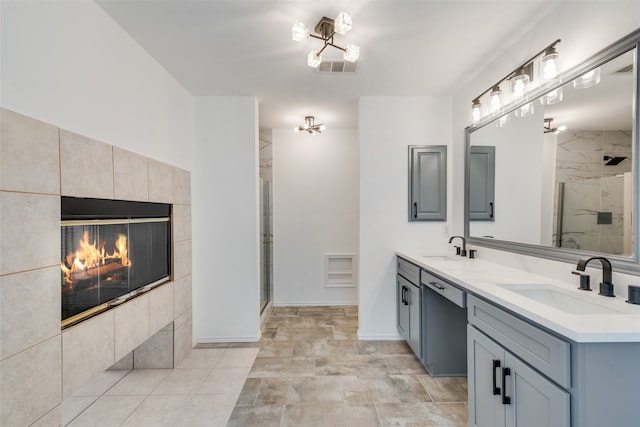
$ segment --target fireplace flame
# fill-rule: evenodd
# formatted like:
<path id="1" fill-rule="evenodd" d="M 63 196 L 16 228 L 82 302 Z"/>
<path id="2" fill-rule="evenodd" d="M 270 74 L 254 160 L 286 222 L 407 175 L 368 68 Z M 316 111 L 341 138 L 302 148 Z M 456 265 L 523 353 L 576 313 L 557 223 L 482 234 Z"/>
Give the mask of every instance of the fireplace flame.
<path id="1" fill-rule="evenodd" d="M 61 269 L 64 275 L 64 280 L 67 285 L 72 285 L 74 280 L 74 275 L 94 269 L 111 262 L 118 262 L 123 267 L 130 267 L 132 263 L 128 257 L 127 238 L 124 234 L 118 234 L 113 253 L 106 253 L 105 246 L 106 242 L 102 242 L 98 245 L 95 240 L 91 243 L 89 240 L 89 232 L 84 230 L 83 238 L 79 240 L 78 247 L 76 251 L 67 255 L 61 265 Z"/>

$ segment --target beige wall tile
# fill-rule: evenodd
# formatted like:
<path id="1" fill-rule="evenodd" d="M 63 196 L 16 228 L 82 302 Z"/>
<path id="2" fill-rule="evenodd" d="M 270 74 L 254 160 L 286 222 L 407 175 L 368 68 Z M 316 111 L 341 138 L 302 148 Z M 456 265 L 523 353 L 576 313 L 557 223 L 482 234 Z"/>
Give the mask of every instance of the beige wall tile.
<path id="1" fill-rule="evenodd" d="M 58 426 L 62 425 L 61 405 L 58 405 L 53 409 L 30 426 L 31 427 L 45 427 Z"/>
<path id="2" fill-rule="evenodd" d="M 115 308 L 115 359 L 118 360 L 129 352 L 137 347 L 150 337 L 149 320 L 149 296 L 145 294 L 127 302 Z"/>
<path id="3" fill-rule="evenodd" d="M 113 161 L 112 146 L 65 130 L 60 130 L 61 173 L 62 195 L 80 197 L 90 197 L 112 199 L 114 194 L 113 187 Z"/>
<path id="4" fill-rule="evenodd" d="M 152 159 L 148 159 L 149 189 L 149 201 L 163 203 L 173 203 L 173 166 Z"/>
<path id="5" fill-rule="evenodd" d="M 147 162 L 147 158 L 145 157 L 117 147 L 113 147 L 114 175 L 114 195 L 116 199 L 140 201 L 149 201 L 149 179 Z"/>
<path id="6" fill-rule="evenodd" d="M 114 324 L 115 310 L 110 310 L 63 331 L 62 336 L 63 372 L 63 397 L 65 398 L 90 381 L 94 376 L 112 366 L 115 362 L 114 351 L 115 347 Z"/>
<path id="7" fill-rule="evenodd" d="M 191 273 L 192 269 L 192 246 L 191 248 L 192 240 L 184 240 L 186 241 L 174 242 L 174 265 L 173 276 L 174 280 L 179 279 Z"/>
<path id="8" fill-rule="evenodd" d="M 35 422 L 58 406 L 62 402 L 61 389 L 61 342 L 59 335 L 1 362 L 0 363 L 0 426 L 25 426 Z"/>
<path id="9" fill-rule="evenodd" d="M 174 319 L 174 282 L 170 282 L 159 286 L 148 293 L 149 297 L 149 309 L 150 313 L 149 317 L 150 331 L 151 335 L 160 330 Z"/>
<path id="10" fill-rule="evenodd" d="M 181 205 L 173 204 L 173 241 L 191 240 L 191 205 Z"/>
<path id="11" fill-rule="evenodd" d="M 0 275 L 56 265 L 60 264 L 60 196 L 6 192 L 0 192 L 0 254 Z"/>
<path id="12" fill-rule="evenodd" d="M 191 196 L 190 173 L 187 171 L 179 168 L 173 167 L 173 203 L 186 205 L 191 204 Z"/>
<path id="13" fill-rule="evenodd" d="M 192 308 L 192 278 L 191 273 L 174 282 L 174 311 L 176 318 Z"/>
<path id="14" fill-rule="evenodd" d="M 129 370 L 133 369 L 133 350 L 116 362 L 116 363 L 107 369 L 111 370 Z"/>
<path id="15" fill-rule="evenodd" d="M 0 360 L 4 359 L 50 338 L 60 334 L 60 308 L 61 304 L 60 283 L 60 270 L 57 266 L 44 269 L 9 275 L 0 277 Z"/>
<path id="16" fill-rule="evenodd" d="M 175 322 L 174 337 L 174 363 L 176 367 L 191 351 L 193 347 L 192 326 L 192 312 L 191 310 L 178 317 Z"/>
<path id="17" fill-rule="evenodd" d="M 173 346 L 173 331 L 169 330 L 160 330 L 152 336 L 134 351 L 134 365 L 135 369 L 170 369 L 174 367 L 173 362 L 174 351 Z"/>
<path id="18" fill-rule="evenodd" d="M 0 109 L 0 170 L 0 189 L 5 190 L 52 194 L 59 195 L 60 191 L 59 168 L 59 137 L 58 128 L 40 121 L 30 118 L 6 109 Z"/>

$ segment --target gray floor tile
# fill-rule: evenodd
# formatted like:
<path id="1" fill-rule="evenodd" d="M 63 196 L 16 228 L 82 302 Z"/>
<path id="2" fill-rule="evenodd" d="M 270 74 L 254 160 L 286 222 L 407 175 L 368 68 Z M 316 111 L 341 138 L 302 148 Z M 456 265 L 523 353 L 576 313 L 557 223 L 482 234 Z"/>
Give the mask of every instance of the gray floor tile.
<path id="1" fill-rule="evenodd" d="M 345 376 L 343 377 L 310 377 L 288 378 L 263 378 L 255 402 L 256 405 L 278 404 L 289 404 L 323 402 L 344 402 L 346 390 L 347 391 L 358 387 L 358 378 L 351 376 Z"/>
<path id="2" fill-rule="evenodd" d="M 284 411 L 282 419 L 282 426 L 299 427 L 297 426 L 314 427 L 339 426 L 355 426 L 366 427 L 379 425 L 378 419 L 374 405 L 352 405 L 341 403 L 329 403 L 327 404 L 308 404 L 286 405 Z"/>
<path id="3" fill-rule="evenodd" d="M 315 374 L 315 362 L 313 357 L 293 357 L 289 358 L 273 357 L 256 358 L 248 376 L 249 378 L 268 377 L 312 376 Z"/>
<path id="4" fill-rule="evenodd" d="M 251 406 L 255 404 L 257 395 L 261 386 L 263 379 L 259 378 L 248 378 L 245 382 L 235 405 L 244 406 Z"/>
<path id="5" fill-rule="evenodd" d="M 258 351 L 257 357 L 289 357 L 293 356 L 294 346 L 297 341 L 286 341 L 266 340 L 261 341 L 261 347 L 259 353 Z"/>
<path id="6" fill-rule="evenodd" d="M 377 377 L 359 378 L 359 382 L 354 389 L 347 392 L 345 397 L 345 401 L 351 403 L 406 403 L 429 402 L 431 398 L 417 378 L 411 375 L 381 375 Z"/>
<path id="7" fill-rule="evenodd" d="M 389 370 L 389 374 L 406 375 L 417 375 L 426 374 L 427 372 L 415 355 L 410 354 L 407 355 L 383 356 Z"/>
<path id="8" fill-rule="evenodd" d="M 284 409 L 283 405 L 262 405 L 260 406 L 236 406 L 232 412 L 227 425 L 229 427 L 247 427 L 251 426 L 270 427 L 280 427 L 281 425 L 282 414 Z"/>
<path id="9" fill-rule="evenodd" d="M 334 333 L 332 327 L 297 328 L 285 327 L 279 327 L 274 337 L 275 340 L 282 340 L 286 341 L 324 339 L 334 339 Z"/>
<path id="10" fill-rule="evenodd" d="M 437 427 L 467 427 L 467 406 L 463 403 L 438 403 L 429 402 L 425 403 L 405 403 L 375 404 L 380 421 L 381 427 L 412 426 Z"/>
<path id="11" fill-rule="evenodd" d="M 357 346 L 359 354 L 369 354 L 388 355 L 411 354 L 412 352 L 410 348 L 405 341 L 357 341 Z"/>
<path id="12" fill-rule="evenodd" d="M 357 350 L 355 340 L 303 340 L 301 341 L 295 341 L 295 345 L 293 348 L 293 356 L 338 356 L 357 355 Z"/>
<path id="13" fill-rule="evenodd" d="M 384 375 L 389 373 L 385 359 L 381 357 L 373 355 L 354 355 L 350 356 L 329 356 L 316 358 L 315 369 L 316 375 L 324 376 L 325 375 L 353 375 L 363 377 Z"/>
<path id="14" fill-rule="evenodd" d="M 430 375 L 420 375 L 417 377 L 431 397 L 434 402 L 467 402 L 468 394 L 467 381 L 467 377 L 439 377 L 435 378 Z"/>

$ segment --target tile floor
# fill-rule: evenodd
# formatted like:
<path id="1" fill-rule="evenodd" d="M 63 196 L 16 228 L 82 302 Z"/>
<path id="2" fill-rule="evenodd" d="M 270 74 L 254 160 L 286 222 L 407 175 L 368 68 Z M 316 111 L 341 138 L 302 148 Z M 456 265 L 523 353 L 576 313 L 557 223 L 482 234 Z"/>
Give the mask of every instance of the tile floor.
<path id="1" fill-rule="evenodd" d="M 424 369 L 405 343 L 397 341 L 357 341 L 357 307 L 275 307 L 268 319 L 260 343 L 199 345 L 175 370 L 154 369 L 127 371 L 107 371 L 63 402 L 63 424 L 71 426 L 284 426 L 467 426 L 467 378 L 433 378 Z"/>

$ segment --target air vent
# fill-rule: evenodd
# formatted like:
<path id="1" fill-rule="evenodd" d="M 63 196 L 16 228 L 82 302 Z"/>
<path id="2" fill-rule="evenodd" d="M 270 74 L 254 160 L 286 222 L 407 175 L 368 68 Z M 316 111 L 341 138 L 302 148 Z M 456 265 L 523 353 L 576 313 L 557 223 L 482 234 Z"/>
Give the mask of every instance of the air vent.
<path id="1" fill-rule="evenodd" d="M 352 62 L 341 60 L 323 60 L 317 69 L 321 73 L 352 73 L 357 71 L 358 67 L 358 62 Z"/>

